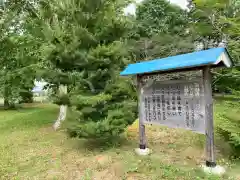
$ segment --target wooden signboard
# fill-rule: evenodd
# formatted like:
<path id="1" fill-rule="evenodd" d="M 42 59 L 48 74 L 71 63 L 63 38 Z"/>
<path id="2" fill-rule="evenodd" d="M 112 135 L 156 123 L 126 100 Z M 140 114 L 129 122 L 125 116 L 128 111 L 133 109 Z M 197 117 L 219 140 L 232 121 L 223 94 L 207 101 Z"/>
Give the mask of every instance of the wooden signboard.
<path id="1" fill-rule="evenodd" d="M 177 80 L 173 81 L 154 82 L 148 87 L 143 87 L 143 90 L 141 106 L 141 111 L 143 118 L 145 124 L 159 124 L 174 128 L 182 128 L 194 131 L 205 135 L 204 111 L 203 96 L 201 82 L 197 81 L 187 81 Z"/>
<path id="2" fill-rule="evenodd" d="M 197 76 L 197 73 L 193 74 L 196 76 L 190 76 L 192 80 L 189 80 L 189 76 L 188 72 L 182 73 L 172 80 L 173 77 L 167 74 L 163 75 L 158 79 L 159 75 L 143 76 L 140 79 L 141 84 L 140 113 L 144 124 L 155 124 L 164 125 L 173 128 L 182 128 L 190 130 L 198 133 L 205 134 L 205 125 L 204 116 L 205 112 L 203 87 L 201 75 Z"/>
<path id="3" fill-rule="evenodd" d="M 206 138 L 206 167 L 211 169 L 216 167 L 218 171 L 220 166 L 216 166 L 215 152 L 214 147 L 214 132 L 212 86 L 211 85 L 212 79 L 211 68 L 221 67 L 225 66 L 229 68 L 233 66 L 233 62 L 226 48 L 219 47 L 180 55 L 140 62 L 133 64 L 129 64 L 125 70 L 121 72 L 121 76 L 133 75 L 137 75 L 138 102 L 139 116 L 139 148 L 135 151 L 139 154 L 146 155 L 151 151 L 147 148 L 145 128 L 145 124 L 152 124 L 163 125 L 172 128 L 181 128 L 193 131 L 201 134 L 205 134 Z"/>
<path id="4" fill-rule="evenodd" d="M 172 74 L 155 74 L 138 76 L 139 106 L 139 127 L 140 149 L 145 149 L 146 145 L 145 124 L 155 124 L 164 125 L 173 128 L 182 128 L 206 135 L 206 150 L 207 158 L 206 163 L 207 167 L 215 167 L 214 143 L 213 122 L 213 115 L 211 85 L 211 76 L 209 67 L 205 67 L 202 71 L 191 71 L 179 72 Z"/>

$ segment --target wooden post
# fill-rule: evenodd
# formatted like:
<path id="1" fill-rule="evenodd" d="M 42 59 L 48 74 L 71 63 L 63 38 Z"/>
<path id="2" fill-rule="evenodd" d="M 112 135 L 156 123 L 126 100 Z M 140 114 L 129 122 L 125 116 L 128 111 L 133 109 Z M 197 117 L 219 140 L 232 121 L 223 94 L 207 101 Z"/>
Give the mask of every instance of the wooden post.
<path id="1" fill-rule="evenodd" d="M 138 105 L 139 121 L 139 138 L 140 142 L 139 143 L 139 147 L 141 150 L 145 150 L 146 148 L 146 141 L 145 126 L 143 120 L 144 122 L 142 114 L 142 101 L 143 103 L 142 98 L 143 90 L 141 82 L 141 79 L 139 75 L 137 77 L 138 96 Z"/>
<path id="2" fill-rule="evenodd" d="M 216 165 L 215 155 L 214 148 L 214 133 L 213 114 L 213 107 L 212 90 L 211 83 L 212 79 L 211 75 L 211 71 L 209 66 L 205 66 L 203 70 L 203 78 L 204 92 L 205 110 L 205 116 L 206 134 L 206 166 L 209 167 L 215 167 Z"/>

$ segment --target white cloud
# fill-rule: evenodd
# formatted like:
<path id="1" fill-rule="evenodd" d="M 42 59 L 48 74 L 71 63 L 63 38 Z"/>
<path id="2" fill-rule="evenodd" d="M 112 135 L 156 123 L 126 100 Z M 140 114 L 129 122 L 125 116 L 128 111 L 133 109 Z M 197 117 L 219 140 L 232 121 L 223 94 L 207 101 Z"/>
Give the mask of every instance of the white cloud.
<path id="1" fill-rule="evenodd" d="M 187 8 L 187 1 L 185 0 L 169 0 L 170 2 L 176 4 L 185 9 Z M 125 9 L 125 13 L 128 14 L 135 14 L 136 8 L 135 4 L 133 3 L 131 4 Z M 143 0 L 136 0 L 136 3 L 139 3 Z"/>

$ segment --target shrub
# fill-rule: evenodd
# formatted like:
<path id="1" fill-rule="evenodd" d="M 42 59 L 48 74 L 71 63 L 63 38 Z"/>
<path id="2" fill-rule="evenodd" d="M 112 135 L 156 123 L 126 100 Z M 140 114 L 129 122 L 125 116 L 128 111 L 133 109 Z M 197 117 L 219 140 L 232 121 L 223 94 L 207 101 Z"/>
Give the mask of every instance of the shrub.
<path id="1" fill-rule="evenodd" d="M 124 132 L 127 126 L 132 124 L 136 118 L 137 114 L 137 107 L 135 89 L 131 87 L 131 83 L 124 79 L 122 81 L 118 79 L 119 81 L 112 82 L 112 84 L 108 84 L 104 91 L 100 93 L 96 94 L 91 93 L 85 94 L 80 94 L 73 97 L 71 102 L 76 108 L 76 110 L 80 112 L 76 118 L 77 122 L 67 129 L 71 137 L 87 138 L 90 139 L 107 138 L 117 136 Z"/>
<path id="2" fill-rule="evenodd" d="M 33 103 L 33 93 L 30 91 L 22 91 L 19 93 L 21 97 L 21 99 L 19 103 Z"/>
<path id="3" fill-rule="evenodd" d="M 217 131 L 224 139 L 224 140 L 228 142 L 232 149 L 232 155 L 235 157 L 239 157 L 240 155 L 240 116 L 239 118 L 240 111 L 239 106 L 240 108 L 240 103 L 238 102 L 233 102 L 228 101 L 220 103 L 222 108 L 221 111 L 217 113 L 217 123 L 216 125 Z"/>

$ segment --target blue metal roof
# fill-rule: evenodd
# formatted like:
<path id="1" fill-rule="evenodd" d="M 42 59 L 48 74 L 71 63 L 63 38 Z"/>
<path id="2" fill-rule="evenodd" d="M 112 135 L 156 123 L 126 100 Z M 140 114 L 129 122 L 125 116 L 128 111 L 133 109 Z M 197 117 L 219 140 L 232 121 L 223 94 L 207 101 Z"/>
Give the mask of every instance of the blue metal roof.
<path id="1" fill-rule="evenodd" d="M 148 73 L 161 71 L 161 72 L 178 69 L 183 69 L 195 67 L 198 67 L 206 65 L 215 65 L 219 63 L 219 59 L 221 55 L 225 52 L 230 62 L 232 60 L 228 54 L 226 49 L 221 47 L 222 48 L 214 48 L 206 50 L 185 54 L 159 59 L 132 64 L 128 65 L 126 69 L 119 74 L 122 75 L 132 75 Z M 232 62 L 229 63 L 232 64 Z"/>

